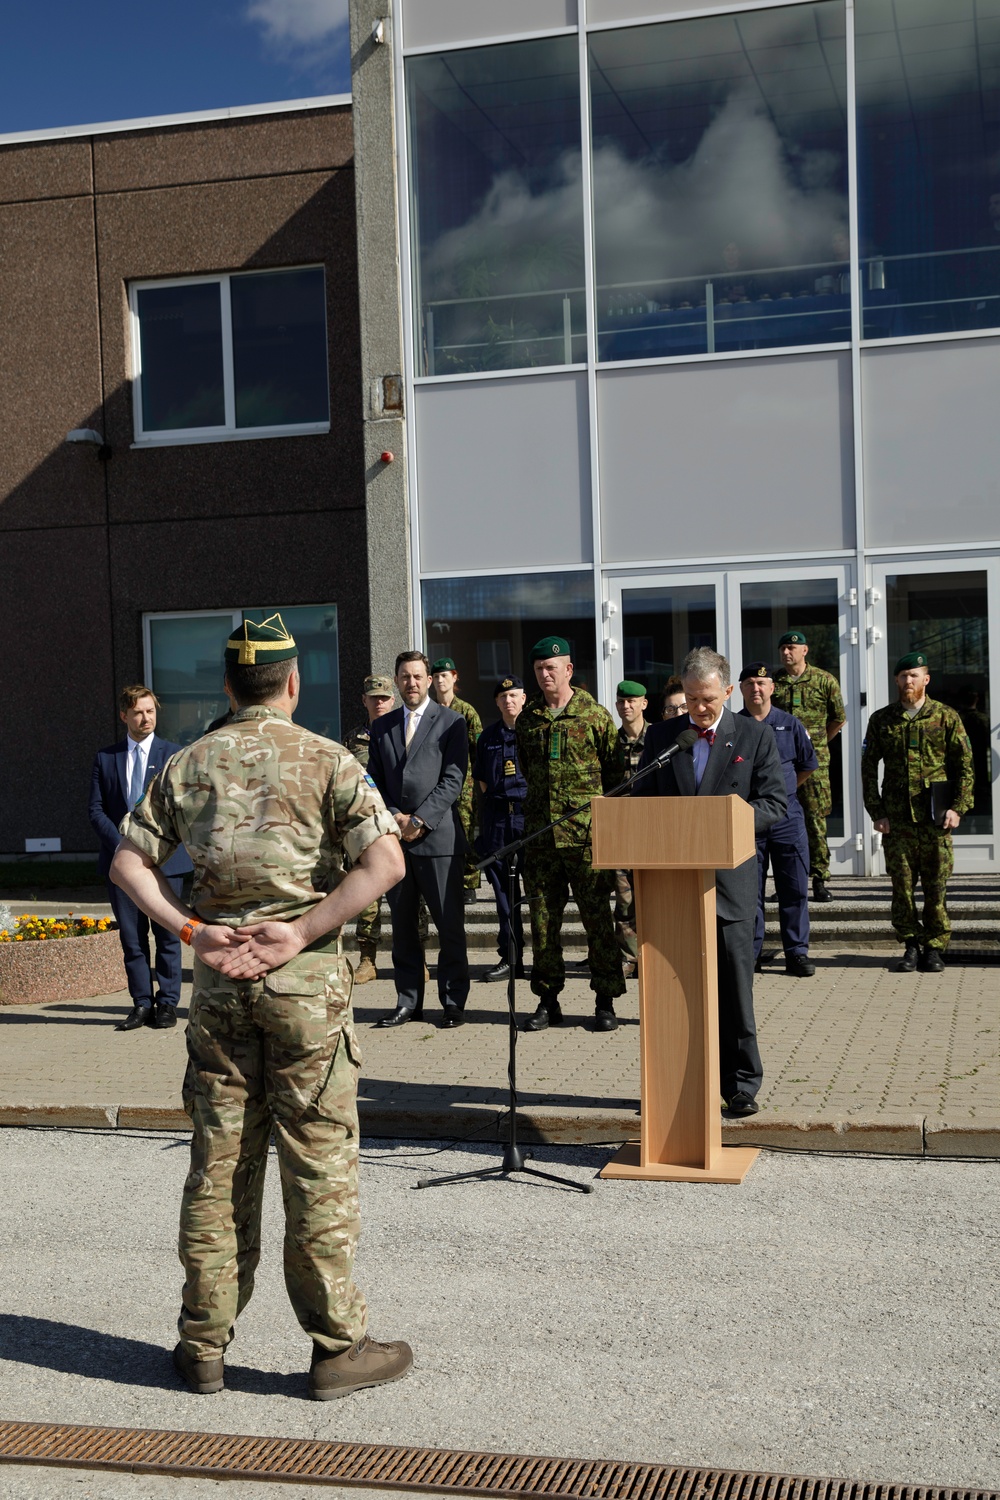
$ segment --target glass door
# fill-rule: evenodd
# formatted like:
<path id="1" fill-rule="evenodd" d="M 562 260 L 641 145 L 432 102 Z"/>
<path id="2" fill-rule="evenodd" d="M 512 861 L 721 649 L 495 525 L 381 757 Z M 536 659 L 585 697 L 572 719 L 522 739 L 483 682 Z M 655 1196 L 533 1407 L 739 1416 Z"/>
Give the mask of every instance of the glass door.
<path id="1" fill-rule="evenodd" d="M 612 580 L 606 609 L 605 652 L 605 701 L 613 704 L 618 681 L 632 678 L 646 686 L 649 703 L 649 718 L 658 719 L 663 692 L 670 678 L 678 674 L 687 652 L 701 645 L 716 648 L 723 634 L 722 575 L 675 574 Z"/>
<path id="2" fill-rule="evenodd" d="M 959 712 L 972 745 L 975 780 L 974 803 L 954 836 L 956 869 L 967 872 L 990 871 L 998 866 L 996 842 L 1000 726 L 994 725 L 993 706 L 998 703 L 997 667 L 990 662 L 990 635 L 996 624 L 1000 559 L 977 560 L 978 566 L 962 567 L 950 560 L 882 562 L 873 569 L 872 610 L 873 677 L 870 704 L 873 709 L 896 700 L 892 667 L 901 655 L 918 649 L 926 653 L 930 666 L 929 695 Z M 881 872 L 885 865 L 877 848 L 877 866 Z"/>

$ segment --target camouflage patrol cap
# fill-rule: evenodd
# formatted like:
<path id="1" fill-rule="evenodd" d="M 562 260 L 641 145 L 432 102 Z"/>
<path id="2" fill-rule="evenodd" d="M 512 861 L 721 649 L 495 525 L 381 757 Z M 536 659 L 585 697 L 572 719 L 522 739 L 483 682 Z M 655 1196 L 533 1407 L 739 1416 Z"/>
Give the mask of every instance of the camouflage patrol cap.
<path id="1" fill-rule="evenodd" d="M 524 684 L 521 678 L 511 674 L 509 674 L 498 680 L 494 690 L 494 698 L 505 692 L 513 690 L 524 690 Z"/>
<path id="2" fill-rule="evenodd" d="M 393 680 L 387 675 L 370 675 L 365 678 L 363 691 L 365 696 L 371 696 L 392 698 L 396 695 Z"/>
<path id="3" fill-rule="evenodd" d="M 443 671 L 453 671 L 457 672 L 457 668 L 453 659 L 449 657 L 442 657 L 437 659 L 432 663 L 431 670 L 432 674 Z"/>
<path id="4" fill-rule="evenodd" d="M 893 669 L 893 675 L 895 676 L 904 671 L 919 667 L 929 669 L 929 664 L 925 653 L 917 650 L 904 655 L 898 659 Z"/>
<path id="5" fill-rule="evenodd" d="M 622 680 L 617 687 L 617 697 L 634 697 L 638 698 L 647 696 L 646 689 L 643 685 L 634 680 Z"/>
<path id="6" fill-rule="evenodd" d="M 794 629 L 784 633 L 780 638 L 778 644 L 779 648 L 786 645 L 809 645 L 805 633 L 800 629 Z"/>
<path id="7" fill-rule="evenodd" d="M 571 651 L 568 641 L 564 638 L 554 635 L 545 635 L 531 649 L 531 662 L 562 656 L 571 657 Z"/>
<path id="8" fill-rule="evenodd" d="M 246 619 L 227 642 L 224 657 L 226 663 L 247 666 L 261 665 L 293 659 L 298 655 L 297 645 L 285 626 L 280 614 L 276 613 L 261 622 Z"/>
<path id="9" fill-rule="evenodd" d="M 766 679 L 772 677 L 772 672 L 770 667 L 766 662 L 758 661 L 744 665 L 739 677 L 739 683 L 749 679 Z"/>

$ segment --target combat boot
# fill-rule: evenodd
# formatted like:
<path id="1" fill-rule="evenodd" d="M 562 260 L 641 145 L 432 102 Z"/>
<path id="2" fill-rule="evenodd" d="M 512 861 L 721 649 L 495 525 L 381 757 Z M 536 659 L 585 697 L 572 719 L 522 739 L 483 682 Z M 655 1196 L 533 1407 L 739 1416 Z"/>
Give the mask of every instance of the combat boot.
<path id="1" fill-rule="evenodd" d="M 924 950 L 919 966 L 922 972 L 933 973 L 943 972 L 945 966 L 942 952 L 938 947 L 927 946 Z"/>
<path id="2" fill-rule="evenodd" d="M 173 1362 L 175 1369 L 191 1391 L 197 1394 L 207 1394 L 221 1392 L 224 1387 L 224 1364 L 221 1356 L 204 1360 L 196 1360 L 187 1353 L 179 1342 L 173 1352 Z"/>
<path id="3" fill-rule="evenodd" d="M 525 1030 L 535 1032 L 546 1029 L 551 1025 L 560 1027 L 563 1023 L 563 1016 L 557 995 L 543 995 L 540 999 L 534 1015 L 525 1022 Z"/>
<path id="4" fill-rule="evenodd" d="M 324 1401 L 344 1397 L 358 1390 L 397 1380 L 406 1375 L 412 1365 L 413 1358 L 410 1346 L 401 1341 L 390 1344 L 378 1343 L 366 1335 L 348 1350 L 334 1355 L 314 1344 L 309 1377 L 309 1392 L 312 1399 Z"/>
<path id="5" fill-rule="evenodd" d="M 354 984 L 364 984 L 377 978 L 377 969 L 375 963 L 376 949 L 366 947 L 360 949 L 361 959 L 354 972 Z"/>
<path id="6" fill-rule="evenodd" d="M 916 970 L 920 956 L 918 945 L 912 941 L 907 941 L 903 956 L 893 967 L 893 972 L 900 973 L 910 973 Z"/>

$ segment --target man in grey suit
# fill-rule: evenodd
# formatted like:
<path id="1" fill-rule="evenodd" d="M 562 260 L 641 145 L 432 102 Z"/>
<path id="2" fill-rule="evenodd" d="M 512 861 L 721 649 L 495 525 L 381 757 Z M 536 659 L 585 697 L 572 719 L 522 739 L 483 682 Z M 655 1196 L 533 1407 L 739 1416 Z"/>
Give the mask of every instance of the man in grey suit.
<path id="1" fill-rule="evenodd" d="M 402 652 L 395 663 L 395 681 L 404 705 L 371 724 L 368 771 L 400 829 L 406 868 L 405 877 L 387 892 L 393 928 L 392 957 L 397 994 L 397 1009 L 377 1022 L 380 1027 L 398 1026 L 422 1015 L 424 988 L 423 950 L 419 934 L 420 896 L 425 900 L 439 934 L 438 989 L 444 1013 L 441 1025 L 447 1028 L 463 1025 L 469 978 L 464 916 L 463 873 L 466 845 L 457 806 L 466 775 L 469 753 L 467 724 L 462 716 L 428 698 L 431 682 L 429 661 L 420 651 Z"/>
<path id="2" fill-rule="evenodd" d="M 691 796 L 739 796 L 753 807 L 755 832 L 758 837 L 787 813 L 787 795 L 775 737 L 770 727 L 751 718 L 734 716 L 726 705 L 733 691 L 728 660 L 716 652 L 703 646 L 688 653 L 681 673 L 688 714 L 648 726 L 640 771 L 691 727 L 699 732 L 697 741 L 636 784 L 632 795 Z M 721 1093 L 729 1114 L 740 1117 L 755 1114 L 762 1073 L 753 1007 L 754 931 L 758 897 L 758 869 L 756 853 L 735 869 L 716 871 L 716 893 L 720 1074 Z"/>

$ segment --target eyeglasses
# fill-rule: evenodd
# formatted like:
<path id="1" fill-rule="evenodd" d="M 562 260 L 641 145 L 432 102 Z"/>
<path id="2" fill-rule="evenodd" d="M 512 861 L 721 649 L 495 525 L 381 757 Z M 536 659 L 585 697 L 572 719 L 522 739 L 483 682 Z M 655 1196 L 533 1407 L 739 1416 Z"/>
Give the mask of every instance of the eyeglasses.
<path id="1" fill-rule="evenodd" d="M 687 711 L 684 706 L 669 704 L 664 706 L 661 714 L 664 719 L 682 715 Z"/>

